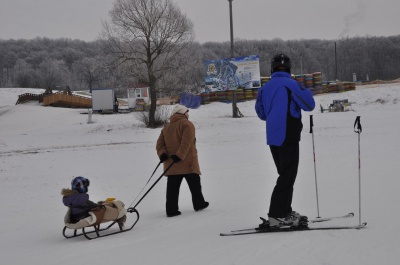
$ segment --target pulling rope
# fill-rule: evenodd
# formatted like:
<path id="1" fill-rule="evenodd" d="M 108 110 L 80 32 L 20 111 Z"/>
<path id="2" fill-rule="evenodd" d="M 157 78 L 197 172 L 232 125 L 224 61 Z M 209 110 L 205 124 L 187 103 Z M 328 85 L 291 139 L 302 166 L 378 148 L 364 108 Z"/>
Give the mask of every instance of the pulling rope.
<path id="1" fill-rule="evenodd" d="M 136 201 L 139 196 L 143 191 L 147 185 L 150 181 L 153 176 L 162 162 L 160 161 L 157 165 L 155 169 L 150 177 L 146 183 L 143 187 L 142 189 L 135 198 L 129 206 L 129 207 Z"/>
<path id="2" fill-rule="evenodd" d="M 128 210 L 131 209 L 135 209 L 137 206 L 146 196 L 153 188 L 159 181 L 167 172 L 175 163 L 176 162 L 172 162 L 167 168 L 160 176 L 152 185 L 140 199 L 135 205 L 136 206 L 131 207 L 134 202 L 135 202 L 137 198 L 142 192 L 147 185 L 161 163 L 161 161 L 157 166 L 150 178 L 144 186 L 140 193 L 136 196 L 135 200 L 129 205 Z"/>

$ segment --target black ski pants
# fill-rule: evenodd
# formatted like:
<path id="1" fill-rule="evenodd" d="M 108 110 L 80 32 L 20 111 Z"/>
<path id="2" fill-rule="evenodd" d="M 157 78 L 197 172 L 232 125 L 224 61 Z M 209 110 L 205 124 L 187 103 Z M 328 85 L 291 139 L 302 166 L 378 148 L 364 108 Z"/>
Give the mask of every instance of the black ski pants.
<path id="1" fill-rule="evenodd" d="M 291 207 L 294 188 L 294 184 L 296 179 L 298 169 L 299 159 L 299 143 L 291 145 L 283 146 L 270 146 L 270 148 L 276 167 L 279 175 L 271 197 L 269 212 L 269 216 L 272 217 L 279 218 L 286 217 L 286 215 L 292 211 L 292 207 Z"/>
<path id="2" fill-rule="evenodd" d="M 179 194 L 180 188 L 183 178 L 185 178 L 190 190 L 192 197 L 192 201 L 194 210 L 198 210 L 204 207 L 205 203 L 205 200 L 202 193 L 202 189 L 201 185 L 200 176 L 197 174 L 184 174 L 180 175 L 174 175 L 168 176 L 167 181 L 166 204 L 166 211 L 167 215 L 176 213 L 179 209 L 178 203 L 179 199 Z"/>

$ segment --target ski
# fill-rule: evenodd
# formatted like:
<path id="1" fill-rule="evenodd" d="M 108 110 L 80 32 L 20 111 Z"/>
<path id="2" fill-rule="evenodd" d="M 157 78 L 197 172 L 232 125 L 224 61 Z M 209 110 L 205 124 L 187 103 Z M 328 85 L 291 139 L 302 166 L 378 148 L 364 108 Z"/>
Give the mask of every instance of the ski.
<path id="1" fill-rule="evenodd" d="M 366 227 L 367 223 L 365 222 L 360 225 L 350 226 L 341 226 L 319 227 L 310 227 L 294 228 L 288 227 L 276 228 L 264 229 L 260 230 L 253 228 L 255 229 L 250 229 L 239 231 L 224 233 L 220 233 L 220 236 L 226 236 L 243 235 L 250 234 L 265 233 L 286 232 L 308 231 L 327 230 L 338 230 L 361 229 L 365 227 Z"/>
<path id="2" fill-rule="evenodd" d="M 336 216 L 323 218 L 318 218 L 310 220 L 308 220 L 308 222 L 313 223 L 323 222 L 330 221 L 336 219 L 342 219 L 354 217 L 354 212 L 353 214 L 352 212 L 345 215 L 340 216 Z M 236 232 L 243 231 L 254 230 L 254 228 L 246 228 L 248 229 L 233 230 L 230 232 Z"/>
<path id="3" fill-rule="evenodd" d="M 351 213 L 341 216 L 337 216 L 324 218 L 318 218 L 310 220 L 309 221 L 310 223 L 314 223 L 321 222 L 330 221 L 336 219 L 342 219 L 354 217 L 354 213 L 351 212 Z"/>

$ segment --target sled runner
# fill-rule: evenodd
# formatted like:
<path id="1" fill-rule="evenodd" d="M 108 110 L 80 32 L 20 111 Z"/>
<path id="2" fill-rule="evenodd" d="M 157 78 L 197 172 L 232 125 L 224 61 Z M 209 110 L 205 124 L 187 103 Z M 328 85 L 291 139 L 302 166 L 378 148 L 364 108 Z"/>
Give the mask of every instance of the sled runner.
<path id="1" fill-rule="evenodd" d="M 139 212 L 134 208 L 129 208 L 127 209 L 123 208 L 123 203 L 119 201 L 100 205 L 89 212 L 89 216 L 80 220 L 73 224 L 70 219 L 70 209 L 69 207 L 64 219 L 65 225 L 62 232 L 65 239 L 83 236 L 90 240 L 129 231 L 135 226 L 139 219 Z M 107 227 L 101 228 L 101 224 L 110 223 Z M 73 232 L 69 234 L 68 230 L 73 230 Z M 131 215 L 132 212 L 136 215 Z"/>

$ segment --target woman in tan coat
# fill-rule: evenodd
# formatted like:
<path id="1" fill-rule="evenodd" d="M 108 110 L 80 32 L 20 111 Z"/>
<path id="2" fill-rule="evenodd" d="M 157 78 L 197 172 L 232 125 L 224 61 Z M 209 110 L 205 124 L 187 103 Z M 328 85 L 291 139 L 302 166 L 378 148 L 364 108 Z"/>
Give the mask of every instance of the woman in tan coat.
<path id="1" fill-rule="evenodd" d="M 166 207 L 166 213 L 168 217 L 176 216 L 181 214 L 178 204 L 180 186 L 184 177 L 187 182 L 192 195 L 192 202 L 195 211 L 203 210 L 208 207 L 209 203 L 205 201 L 202 192 L 200 177 L 200 170 L 196 146 L 195 128 L 192 122 L 188 120 L 189 114 L 189 110 L 184 106 L 179 104 L 174 107 L 172 116 L 170 118 L 170 122 L 164 126 L 157 141 L 156 150 L 161 162 L 164 162 L 164 171 L 172 162 L 176 163 L 164 174 L 168 177 L 167 184 Z"/>

